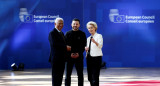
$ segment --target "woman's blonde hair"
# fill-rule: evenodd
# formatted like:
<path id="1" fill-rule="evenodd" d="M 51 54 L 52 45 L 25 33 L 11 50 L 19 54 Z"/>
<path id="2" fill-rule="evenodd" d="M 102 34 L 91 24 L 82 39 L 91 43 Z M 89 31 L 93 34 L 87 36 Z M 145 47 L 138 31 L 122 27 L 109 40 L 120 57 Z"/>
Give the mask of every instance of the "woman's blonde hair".
<path id="1" fill-rule="evenodd" d="M 92 21 L 89 21 L 86 26 L 88 30 L 88 25 L 93 25 L 94 28 L 95 26 L 95 31 L 97 31 L 97 27 L 98 29 L 96 22 Z"/>

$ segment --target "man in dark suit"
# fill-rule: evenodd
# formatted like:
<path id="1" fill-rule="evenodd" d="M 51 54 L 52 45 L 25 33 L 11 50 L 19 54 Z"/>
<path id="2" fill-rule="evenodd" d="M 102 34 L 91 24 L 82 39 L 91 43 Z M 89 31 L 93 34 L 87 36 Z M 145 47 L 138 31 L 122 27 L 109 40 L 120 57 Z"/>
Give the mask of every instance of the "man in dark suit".
<path id="1" fill-rule="evenodd" d="M 49 34 L 50 49 L 50 53 L 49 62 L 51 63 L 52 67 L 52 86 L 61 86 L 62 82 L 63 76 L 65 65 L 66 53 L 68 49 L 69 52 L 70 48 L 70 47 L 66 45 L 66 44 L 63 32 L 61 32 L 61 31 L 63 27 L 63 19 L 61 18 L 56 18 L 55 23 L 54 22 L 55 26 L 55 27 Z"/>

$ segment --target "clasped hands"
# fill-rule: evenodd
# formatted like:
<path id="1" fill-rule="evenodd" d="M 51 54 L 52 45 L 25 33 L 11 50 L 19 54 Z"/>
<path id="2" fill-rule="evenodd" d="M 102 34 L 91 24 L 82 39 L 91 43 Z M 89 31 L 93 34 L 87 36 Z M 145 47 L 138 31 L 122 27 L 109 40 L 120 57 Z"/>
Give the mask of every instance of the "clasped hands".
<path id="1" fill-rule="evenodd" d="M 79 53 L 71 53 L 71 58 L 74 58 L 75 59 L 79 57 Z"/>
<path id="2" fill-rule="evenodd" d="M 79 57 L 79 53 L 71 53 L 71 58 L 78 58 Z M 67 44 L 67 51 L 71 51 L 71 46 L 68 46 Z"/>

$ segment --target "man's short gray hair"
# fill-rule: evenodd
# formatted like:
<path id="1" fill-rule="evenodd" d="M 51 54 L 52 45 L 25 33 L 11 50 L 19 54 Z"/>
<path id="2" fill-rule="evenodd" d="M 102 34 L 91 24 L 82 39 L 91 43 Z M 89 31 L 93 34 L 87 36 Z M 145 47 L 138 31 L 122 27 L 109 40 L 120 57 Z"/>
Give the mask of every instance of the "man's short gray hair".
<path id="1" fill-rule="evenodd" d="M 56 23 L 60 20 L 64 21 L 62 20 L 64 19 L 59 17 L 55 19 L 55 23 L 58 24 Z"/>

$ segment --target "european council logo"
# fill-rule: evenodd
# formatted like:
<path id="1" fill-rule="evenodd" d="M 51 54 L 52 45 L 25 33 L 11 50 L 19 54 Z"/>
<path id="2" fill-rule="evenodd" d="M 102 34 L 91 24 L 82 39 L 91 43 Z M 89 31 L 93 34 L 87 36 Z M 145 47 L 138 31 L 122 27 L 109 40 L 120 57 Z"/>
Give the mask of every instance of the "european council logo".
<path id="1" fill-rule="evenodd" d="M 27 15 L 23 15 L 24 19 L 24 22 L 29 23 L 33 22 L 33 15 L 29 14 Z"/>
<path id="2" fill-rule="evenodd" d="M 124 23 L 125 21 L 125 16 L 123 15 L 119 15 L 119 13 L 118 9 L 110 9 L 110 11 L 109 18 L 111 22 L 118 23 Z"/>
<path id="3" fill-rule="evenodd" d="M 28 13 L 27 9 L 25 8 L 20 8 L 19 19 L 20 17 L 21 22 L 30 23 L 34 22 L 33 21 L 33 15 L 29 14 Z"/>

